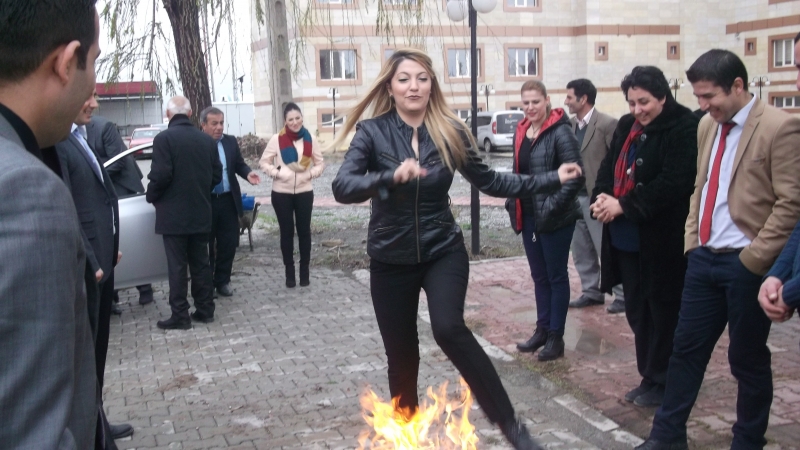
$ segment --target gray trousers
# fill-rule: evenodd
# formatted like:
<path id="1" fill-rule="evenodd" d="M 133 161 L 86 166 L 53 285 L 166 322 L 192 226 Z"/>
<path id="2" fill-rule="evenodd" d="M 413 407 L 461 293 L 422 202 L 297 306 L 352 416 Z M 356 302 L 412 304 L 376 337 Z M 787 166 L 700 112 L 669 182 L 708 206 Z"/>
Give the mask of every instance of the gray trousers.
<path id="1" fill-rule="evenodd" d="M 600 290 L 600 258 L 602 238 L 602 223 L 592 219 L 590 209 L 589 196 L 578 196 L 584 218 L 577 221 L 571 245 L 571 249 L 574 263 L 581 280 L 583 295 L 593 300 L 604 300 L 604 295 Z M 621 284 L 612 288 L 616 300 L 624 301 L 624 297 Z"/>

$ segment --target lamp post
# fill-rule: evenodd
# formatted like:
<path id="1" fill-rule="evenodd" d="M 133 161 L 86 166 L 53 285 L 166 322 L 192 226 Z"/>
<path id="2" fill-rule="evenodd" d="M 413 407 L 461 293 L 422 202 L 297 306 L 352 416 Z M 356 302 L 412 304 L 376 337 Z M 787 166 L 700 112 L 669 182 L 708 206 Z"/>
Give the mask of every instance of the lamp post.
<path id="1" fill-rule="evenodd" d="M 767 76 L 759 76 L 753 78 L 750 83 L 750 87 L 759 87 L 759 99 L 762 99 L 762 90 L 763 86 L 769 86 L 770 82 Z"/>
<path id="2" fill-rule="evenodd" d="M 495 94 L 495 89 L 494 91 L 493 85 L 489 84 L 487 85 L 483 85 L 480 87 L 480 91 L 484 93 L 486 98 L 486 111 L 490 111 L 489 104 L 489 95 L 491 94 Z"/>
<path id="3" fill-rule="evenodd" d="M 333 131 L 333 137 L 335 141 L 336 135 L 336 99 L 340 97 L 338 90 L 339 89 L 335 87 L 331 87 L 327 95 L 327 98 L 332 99 L 333 103 L 332 121 Z"/>
<path id="4" fill-rule="evenodd" d="M 478 73 L 477 43 L 477 12 L 487 13 L 493 10 L 497 4 L 497 0 L 447 0 L 447 16 L 455 22 L 461 21 L 468 17 L 468 24 L 470 31 L 470 43 L 471 113 L 470 117 L 471 131 L 477 141 L 478 87 L 477 83 Z M 471 198 L 470 202 L 471 220 L 471 242 L 472 254 L 477 255 L 480 251 L 480 205 L 479 192 L 474 185 L 471 185 Z"/>
<path id="5" fill-rule="evenodd" d="M 674 91 L 674 96 L 676 100 L 677 98 L 677 93 L 678 89 L 684 87 L 684 80 L 680 78 L 673 78 L 668 80 L 668 84 L 669 84 L 671 89 Z"/>

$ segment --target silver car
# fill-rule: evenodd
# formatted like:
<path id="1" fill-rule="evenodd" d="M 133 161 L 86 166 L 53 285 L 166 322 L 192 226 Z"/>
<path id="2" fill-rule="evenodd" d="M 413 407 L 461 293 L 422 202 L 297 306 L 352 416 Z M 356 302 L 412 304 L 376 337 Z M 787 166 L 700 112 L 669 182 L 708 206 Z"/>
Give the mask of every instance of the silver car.
<path id="1" fill-rule="evenodd" d="M 119 198 L 120 240 L 119 249 L 123 257 L 114 270 L 115 288 L 120 289 L 163 281 L 168 278 L 168 270 L 165 250 L 162 237 L 155 233 L 155 209 L 153 205 L 146 202 L 144 193 Z M 152 150 L 152 143 L 142 145 L 131 148 L 108 160 L 103 167 L 107 167 L 122 158 L 132 153 L 143 150 Z"/>
<path id="2" fill-rule="evenodd" d="M 497 150 L 513 151 L 513 135 L 517 125 L 524 117 L 524 112 L 517 110 L 505 110 L 501 111 L 478 112 L 477 116 L 477 140 L 478 144 L 484 151 L 489 152 Z M 470 119 L 467 119 L 468 128 L 470 125 Z"/>

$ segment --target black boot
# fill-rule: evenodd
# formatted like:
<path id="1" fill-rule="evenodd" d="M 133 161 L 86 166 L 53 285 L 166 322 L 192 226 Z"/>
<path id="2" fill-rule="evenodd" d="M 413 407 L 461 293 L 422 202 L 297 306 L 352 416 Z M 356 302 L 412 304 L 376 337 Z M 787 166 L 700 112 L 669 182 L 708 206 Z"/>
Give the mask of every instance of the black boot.
<path id="1" fill-rule="evenodd" d="M 515 450 L 544 450 L 530 435 L 525 425 L 518 420 L 514 420 L 501 427 L 502 431 Z"/>
<path id="2" fill-rule="evenodd" d="M 299 275 L 300 280 L 299 282 L 300 286 L 310 286 L 309 264 L 300 262 L 300 266 Z"/>
<path id="3" fill-rule="evenodd" d="M 564 356 L 564 351 L 565 345 L 563 339 L 563 332 L 559 332 L 549 331 L 547 341 L 543 349 L 538 353 L 538 361 L 549 361 L 557 359 Z"/>
<path id="4" fill-rule="evenodd" d="M 292 288 L 296 286 L 295 271 L 294 264 L 288 264 L 285 266 L 286 286 Z"/>
<path id="5" fill-rule="evenodd" d="M 535 331 L 532 337 L 527 341 L 523 343 L 519 343 L 516 345 L 517 349 L 521 352 L 534 352 L 546 344 L 548 335 L 548 330 L 542 327 L 538 327 Z"/>

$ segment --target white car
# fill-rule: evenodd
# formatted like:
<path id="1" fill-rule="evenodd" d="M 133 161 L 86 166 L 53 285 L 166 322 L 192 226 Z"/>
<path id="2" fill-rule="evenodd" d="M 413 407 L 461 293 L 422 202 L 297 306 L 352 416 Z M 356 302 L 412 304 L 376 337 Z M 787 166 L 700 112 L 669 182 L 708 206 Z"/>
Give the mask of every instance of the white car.
<path id="1" fill-rule="evenodd" d="M 114 270 L 115 284 L 115 289 L 122 289 L 162 281 L 168 279 L 168 268 L 162 236 L 155 233 L 155 209 L 153 205 L 146 202 L 144 193 L 119 198 L 120 240 L 119 249 L 123 257 Z M 123 157 L 138 151 L 147 151 L 152 152 L 152 143 L 145 144 L 133 147 L 108 160 L 103 167 L 107 167 Z"/>
<path id="2" fill-rule="evenodd" d="M 477 142 L 481 149 L 488 153 L 494 150 L 498 150 L 513 151 L 513 135 L 516 129 L 517 124 L 524 118 L 524 112 L 517 110 L 506 110 L 500 111 L 477 112 Z M 471 127 L 470 119 L 467 119 L 467 126 Z"/>

